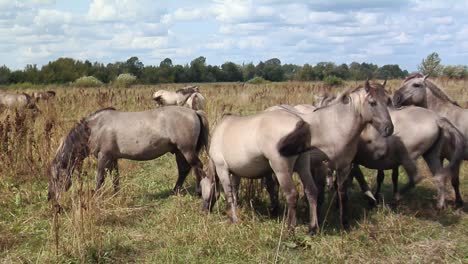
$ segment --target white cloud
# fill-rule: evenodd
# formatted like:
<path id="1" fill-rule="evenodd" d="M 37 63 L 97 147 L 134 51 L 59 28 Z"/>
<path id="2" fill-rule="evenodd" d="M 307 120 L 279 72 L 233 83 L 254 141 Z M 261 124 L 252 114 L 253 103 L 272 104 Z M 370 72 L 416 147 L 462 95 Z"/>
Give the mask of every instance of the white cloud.
<path id="1" fill-rule="evenodd" d="M 91 0 L 87 6 L 80 2 L 80 8 L 75 8 L 78 2 L 67 2 L 66 8 L 52 0 L 38 0 L 20 1 L 0 0 L 0 52 L 6 64 L 20 69 L 29 63 L 43 64 L 62 56 L 108 62 L 123 60 L 136 55 L 146 64 L 159 64 L 159 60 L 169 57 L 176 63 L 186 63 L 199 56 L 206 56 L 209 63 L 220 64 L 227 60 L 236 62 L 266 60 L 272 57 L 278 57 L 284 62 L 303 64 L 308 63 L 314 64 L 320 61 L 349 62 L 354 60 L 384 63 L 399 63 L 406 67 L 414 67 L 419 61 L 411 61 L 416 57 L 422 57 L 435 50 L 440 51 L 445 63 L 463 64 L 467 62 L 468 21 L 464 13 L 468 8 L 468 1 L 416 0 L 377 1 L 371 0 L 316 0 L 307 2 L 279 0 L 211 1 L 163 1 L 137 0 Z"/>

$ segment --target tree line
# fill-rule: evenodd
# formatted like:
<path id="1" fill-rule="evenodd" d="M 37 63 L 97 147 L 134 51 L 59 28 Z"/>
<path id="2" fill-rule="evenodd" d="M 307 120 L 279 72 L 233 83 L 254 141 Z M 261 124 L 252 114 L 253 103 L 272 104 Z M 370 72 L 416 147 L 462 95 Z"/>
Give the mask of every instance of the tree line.
<path id="1" fill-rule="evenodd" d="M 27 65 L 24 69 L 11 71 L 7 66 L 0 66 L 0 85 L 23 83 L 42 84 L 64 84 L 71 83 L 83 76 L 93 76 L 103 83 L 110 83 L 123 73 L 130 73 L 136 77 L 139 84 L 205 82 L 242 82 L 251 80 L 257 77 L 270 81 L 286 81 L 290 80 L 305 81 L 321 81 L 331 76 L 342 80 L 363 80 L 369 78 L 387 79 L 402 78 L 408 75 L 408 71 L 400 69 L 399 65 L 392 64 L 380 66 L 370 63 L 363 63 L 353 62 L 349 64 L 342 64 L 338 65 L 332 62 L 320 62 L 314 65 L 308 64 L 303 65 L 287 64 L 282 64 L 280 60 L 275 58 L 260 62 L 256 65 L 249 63 L 240 65 L 232 62 L 225 62 L 220 66 L 207 64 L 205 57 L 201 56 L 184 65 L 174 65 L 169 57 L 163 60 L 157 65 L 144 65 L 138 57 L 130 57 L 127 61 L 104 64 L 97 62 L 83 61 L 67 58 L 60 58 L 39 68 L 35 65 Z M 463 70 L 461 72 L 462 78 L 466 77 L 466 66 L 461 66 Z M 459 72 L 458 66 L 452 66 L 451 71 Z M 433 63 L 432 60 L 425 63 Z M 443 73 L 444 69 L 439 71 Z"/>

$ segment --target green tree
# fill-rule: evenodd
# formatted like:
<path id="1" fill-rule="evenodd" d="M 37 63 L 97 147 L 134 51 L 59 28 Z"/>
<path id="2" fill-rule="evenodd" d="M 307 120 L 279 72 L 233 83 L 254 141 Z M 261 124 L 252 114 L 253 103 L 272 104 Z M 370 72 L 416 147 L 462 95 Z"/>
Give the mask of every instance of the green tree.
<path id="1" fill-rule="evenodd" d="M 199 57 L 191 61 L 190 66 L 190 81 L 197 82 L 203 82 L 207 80 L 206 58 L 202 56 Z"/>
<path id="2" fill-rule="evenodd" d="M 144 66 L 142 62 L 140 61 L 138 57 L 134 56 L 133 56 L 126 61 L 123 66 L 125 71 L 125 72 L 130 73 L 137 77 L 138 78 L 140 78 L 142 74 Z"/>
<path id="3" fill-rule="evenodd" d="M 221 65 L 222 77 L 224 78 L 220 81 L 226 81 L 231 82 L 242 81 L 243 79 L 243 75 L 241 70 L 239 66 L 236 64 L 232 62 L 227 62 Z"/>
<path id="4" fill-rule="evenodd" d="M 282 67 L 281 66 L 281 62 L 278 58 L 273 58 L 266 61 L 265 61 L 263 70 L 264 74 L 263 78 L 267 80 L 274 81 L 282 81 L 284 77 L 284 72 Z"/>
<path id="5" fill-rule="evenodd" d="M 4 65 L 0 67 L 0 85 L 5 85 L 10 83 L 10 79 L 11 71 L 7 66 Z"/>
<path id="6" fill-rule="evenodd" d="M 298 79 L 302 81 L 311 81 L 316 80 L 316 76 L 315 74 L 314 67 L 309 64 L 304 64 L 304 65 L 299 71 L 298 75 Z"/>
<path id="7" fill-rule="evenodd" d="M 175 81 L 175 78 L 173 68 L 172 60 L 169 58 L 165 58 L 164 60 L 160 62 L 159 69 L 158 68 L 159 82 L 162 83 L 171 83 Z"/>
<path id="8" fill-rule="evenodd" d="M 440 65 L 441 61 L 440 57 L 439 57 L 438 53 L 434 52 L 430 54 L 424 59 L 423 59 L 420 65 L 418 65 L 418 69 L 420 73 L 424 75 L 439 76 L 442 72 L 442 66 Z"/>
<path id="9" fill-rule="evenodd" d="M 242 69 L 243 75 L 243 80 L 246 81 L 250 80 L 254 78 L 256 74 L 256 69 L 253 63 L 249 63 L 244 65 L 243 65 Z"/>

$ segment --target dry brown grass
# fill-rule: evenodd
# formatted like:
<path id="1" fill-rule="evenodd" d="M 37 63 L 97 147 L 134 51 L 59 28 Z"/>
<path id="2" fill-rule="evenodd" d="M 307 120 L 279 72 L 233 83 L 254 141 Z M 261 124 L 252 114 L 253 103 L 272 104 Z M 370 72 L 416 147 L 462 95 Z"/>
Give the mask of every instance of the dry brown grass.
<path id="1" fill-rule="evenodd" d="M 0 259 L 4 262 L 37 262 L 41 263 L 60 262 L 74 263 L 99 262 L 229 262 L 272 262 L 276 259 L 280 262 L 292 263 L 303 262 L 365 262 L 390 263 L 413 262 L 466 262 L 468 254 L 468 227 L 467 208 L 455 211 L 451 208 L 437 213 L 433 208 L 436 189 L 429 178 L 407 196 L 396 211 L 383 207 L 369 211 L 358 190 L 352 190 L 351 203 L 353 224 L 350 232 L 341 232 L 338 227 L 336 211 L 331 203 L 326 204 L 324 210 L 331 206 L 323 232 L 315 237 L 305 237 L 305 224 L 300 224 L 295 236 L 283 234 L 278 252 L 277 247 L 281 232 L 282 217 L 272 218 L 268 216 L 266 192 L 258 181 L 242 182 L 240 217 L 243 221 L 238 225 L 230 225 L 223 213 L 224 201 L 220 201 L 211 215 L 200 212 L 201 202 L 194 194 L 194 177 L 189 177 L 186 183 L 187 195 L 169 196 L 176 177 L 175 163 L 171 154 L 149 162 L 120 161 L 122 191 L 115 196 L 108 180 L 100 197 L 93 198 L 90 191 L 94 186 L 95 158 L 86 159 L 82 180 L 75 180 L 72 188 L 61 200 L 65 212 L 59 218 L 59 243 L 56 255 L 51 208 L 46 202 L 47 182 L 47 168 L 61 139 L 78 120 L 102 107 L 113 106 L 120 110 L 136 111 L 154 108 L 151 95 L 155 89 L 177 89 L 184 85 L 167 84 L 158 86 L 138 86 L 127 89 L 104 88 L 96 89 L 84 89 L 69 87 L 54 87 L 58 97 L 49 103 L 41 102 L 39 106 L 41 113 L 35 116 L 28 112 L 6 110 L 0 116 Z M 289 82 L 258 85 L 244 85 L 240 83 L 201 84 L 202 91 L 208 100 L 206 108 L 212 128 L 223 113 L 228 112 L 245 115 L 254 113 L 276 104 L 312 103 L 314 93 L 321 93 L 325 91 L 320 83 Z M 446 91 L 464 106 L 468 101 L 467 82 L 461 81 L 440 80 Z M 461 191 L 466 201 L 468 190 L 468 167 L 464 165 L 461 176 Z M 390 80 L 387 87 L 393 90 L 399 87 L 400 80 Z M 369 181 L 374 184 L 373 172 L 365 171 Z M 390 196 L 388 183 L 384 188 L 386 198 Z M 305 210 L 301 209 L 300 217 L 305 220 Z M 346 85 L 357 85 L 361 83 L 350 82 Z M 328 195 L 329 203 L 333 195 Z"/>

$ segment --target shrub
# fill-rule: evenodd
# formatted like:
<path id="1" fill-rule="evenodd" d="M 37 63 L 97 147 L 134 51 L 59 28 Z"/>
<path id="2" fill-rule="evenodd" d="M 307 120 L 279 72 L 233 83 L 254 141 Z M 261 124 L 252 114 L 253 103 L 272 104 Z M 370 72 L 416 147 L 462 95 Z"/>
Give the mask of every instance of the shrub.
<path id="1" fill-rule="evenodd" d="M 98 87 L 103 85 L 103 84 L 100 80 L 93 76 L 84 76 L 79 78 L 72 84 L 78 87 L 84 87 L 82 88 L 93 87 Z"/>
<path id="2" fill-rule="evenodd" d="M 124 73 L 119 75 L 114 82 L 114 85 L 117 87 L 129 87 L 134 84 L 136 83 L 136 76 L 133 75 L 128 73 Z"/>
<path id="3" fill-rule="evenodd" d="M 339 77 L 333 75 L 329 75 L 331 76 L 328 76 L 323 80 L 325 84 L 325 85 L 330 86 L 339 86 L 343 85 L 343 80 Z"/>
<path id="4" fill-rule="evenodd" d="M 247 81 L 247 83 L 252 84 L 260 84 L 269 83 L 270 81 L 263 79 L 265 78 L 260 77 L 256 76 L 258 77 L 255 77 Z"/>

